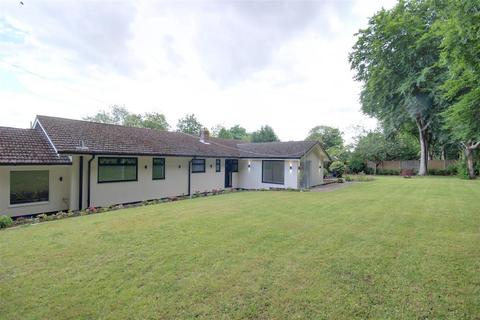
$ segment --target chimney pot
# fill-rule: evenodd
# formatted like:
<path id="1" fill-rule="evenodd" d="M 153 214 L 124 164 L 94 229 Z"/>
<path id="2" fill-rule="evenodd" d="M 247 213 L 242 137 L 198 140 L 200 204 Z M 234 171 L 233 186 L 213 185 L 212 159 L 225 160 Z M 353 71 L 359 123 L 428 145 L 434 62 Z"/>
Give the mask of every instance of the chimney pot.
<path id="1" fill-rule="evenodd" d="M 207 128 L 203 128 L 201 131 L 200 136 L 200 141 L 205 142 L 208 140 L 209 140 L 209 130 Z"/>

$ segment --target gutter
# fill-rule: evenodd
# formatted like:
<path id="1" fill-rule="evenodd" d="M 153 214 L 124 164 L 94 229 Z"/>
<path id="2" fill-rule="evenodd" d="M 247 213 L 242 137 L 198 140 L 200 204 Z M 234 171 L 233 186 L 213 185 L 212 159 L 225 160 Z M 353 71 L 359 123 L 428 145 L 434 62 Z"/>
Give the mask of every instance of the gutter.
<path id="1" fill-rule="evenodd" d="M 91 194 L 90 190 L 91 186 L 91 162 L 95 159 L 96 155 L 94 154 L 93 154 L 91 159 L 88 162 L 88 176 L 87 193 L 87 208 L 90 208 L 91 202 Z"/>
<path id="2" fill-rule="evenodd" d="M 214 155 L 195 155 L 177 154 L 155 153 L 141 153 L 129 152 L 125 153 L 115 152 L 93 151 L 95 152 L 73 151 L 63 150 L 59 152 L 59 154 L 74 155 L 76 154 L 89 155 L 99 154 L 109 156 L 141 156 L 164 157 L 177 157 L 182 158 L 189 157 L 198 158 L 215 159 L 219 158 L 224 159 L 269 159 L 292 160 L 297 160 L 302 158 L 304 154 L 308 153 L 315 145 L 302 155 L 294 156 L 274 156 L 270 155 L 260 156 L 236 156 Z M 321 149 L 328 155 L 323 148 Z"/>
<path id="3" fill-rule="evenodd" d="M 83 156 L 80 156 L 79 161 L 80 161 L 79 166 L 79 210 L 82 210 L 83 202 L 83 197 L 82 199 L 83 193 Z"/>

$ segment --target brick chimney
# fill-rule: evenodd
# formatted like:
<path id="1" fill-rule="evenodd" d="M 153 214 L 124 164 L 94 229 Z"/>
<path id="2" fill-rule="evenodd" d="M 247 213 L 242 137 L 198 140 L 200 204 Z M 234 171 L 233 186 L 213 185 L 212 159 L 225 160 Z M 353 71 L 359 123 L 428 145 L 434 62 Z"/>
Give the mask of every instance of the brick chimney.
<path id="1" fill-rule="evenodd" d="M 201 128 L 200 137 L 200 141 L 203 143 L 207 142 L 209 139 L 210 138 L 209 131 L 207 128 L 203 128 L 202 130 Z"/>

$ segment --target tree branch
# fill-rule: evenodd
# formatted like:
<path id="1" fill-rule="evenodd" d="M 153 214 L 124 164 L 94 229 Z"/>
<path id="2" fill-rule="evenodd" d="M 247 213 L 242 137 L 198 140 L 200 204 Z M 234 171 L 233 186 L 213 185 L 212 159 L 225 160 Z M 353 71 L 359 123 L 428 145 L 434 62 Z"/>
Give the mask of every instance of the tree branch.
<path id="1" fill-rule="evenodd" d="M 473 150 L 479 147 L 480 145 L 480 141 L 479 141 L 474 144 L 469 146 L 468 149 Z"/>

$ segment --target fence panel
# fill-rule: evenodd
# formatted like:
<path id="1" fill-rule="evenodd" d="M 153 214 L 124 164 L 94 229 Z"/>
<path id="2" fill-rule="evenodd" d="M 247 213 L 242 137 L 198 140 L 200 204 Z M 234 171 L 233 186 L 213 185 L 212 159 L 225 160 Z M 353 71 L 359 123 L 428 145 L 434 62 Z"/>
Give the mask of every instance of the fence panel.
<path id="1" fill-rule="evenodd" d="M 420 166 L 420 160 L 404 160 L 402 161 L 384 161 L 379 164 L 377 168 L 382 169 L 412 169 L 418 171 Z M 437 170 L 442 169 L 446 169 L 450 165 L 456 163 L 456 160 L 428 160 L 428 168 Z M 371 161 L 367 161 L 367 167 L 374 169 L 375 167 L 375 163 Z"/>

